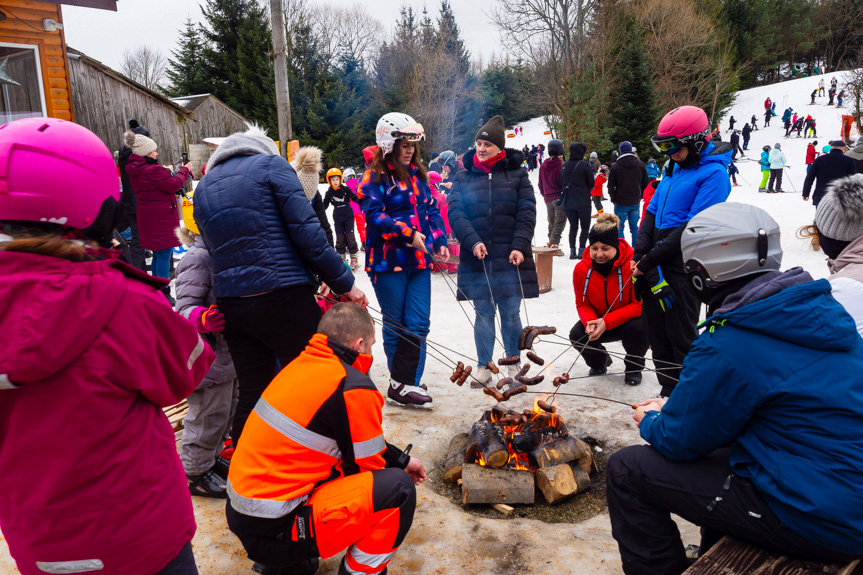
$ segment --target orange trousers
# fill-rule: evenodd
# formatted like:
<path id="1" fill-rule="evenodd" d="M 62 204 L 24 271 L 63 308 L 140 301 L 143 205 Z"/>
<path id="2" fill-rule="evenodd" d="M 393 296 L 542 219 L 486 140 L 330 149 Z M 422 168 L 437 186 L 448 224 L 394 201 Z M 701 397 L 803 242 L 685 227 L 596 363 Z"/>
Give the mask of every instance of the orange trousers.
<path id="1" fill-rule="evenodd" d="M 289 567 L 295 563 L 315 557 L 329 558 L 347 549 L 345 560 L 348 573 L 355 575 L 372 575 L 383 571 L 398 549 L 411 526 L 416 504 L 416 491 L 410 476 L 401 469 L 385 469 L 380 471 L 365 472 L 331 481 L 313 491 L 307 503 L 285 517 L 274 519 L 245 516 L 233 510 L 229 501 L 227 511 L 229 528 L 237 535 L 252 560 L 274 568 Z"/>

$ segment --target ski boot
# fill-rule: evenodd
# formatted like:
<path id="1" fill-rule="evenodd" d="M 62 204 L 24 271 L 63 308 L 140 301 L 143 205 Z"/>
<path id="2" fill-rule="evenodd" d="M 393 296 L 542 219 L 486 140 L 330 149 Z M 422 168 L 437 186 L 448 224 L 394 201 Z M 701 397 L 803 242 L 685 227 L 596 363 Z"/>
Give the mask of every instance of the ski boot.
<path id="1" fill-rule="evenodd" d="M 641 384 L 642 380 L 642 371 L 633 371 L 631 372 L 626 372 L 624 380 L 624 383 L 631 386 L 636 386 Z"/>
<path id="2" fill-rule="evenodd" d="M 351 254 L 350 257 L 350 267 L 352 271 L 356 271 L 359 267 L 359 264 L 357 254 Z"/>
<path id="3" fill-rule="evenodd" d="M 407 385 L 391 380 L 388 390 L 387 397 L 390 401 L 398 405 L 425 408 L 429 409 L 433 407 L 432 403 L 432 399 L 426 390 L 419 386 Z"/>

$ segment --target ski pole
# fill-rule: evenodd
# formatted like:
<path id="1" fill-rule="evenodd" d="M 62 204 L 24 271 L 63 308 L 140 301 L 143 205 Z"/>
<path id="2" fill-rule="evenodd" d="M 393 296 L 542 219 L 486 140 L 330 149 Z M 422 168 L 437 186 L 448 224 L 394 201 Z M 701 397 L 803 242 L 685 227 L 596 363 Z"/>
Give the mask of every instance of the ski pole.
<path id="1" fill-rule="evenodd" d="M 788 179 L 791 184 L 791 186 L 795 193 L 797 192 L 796 188 L 793 183 L 793 179 L 791 178 L 791 174 L 790 169 L 789 171 L 787 167 L 782 168 L 788 171 Z"/>

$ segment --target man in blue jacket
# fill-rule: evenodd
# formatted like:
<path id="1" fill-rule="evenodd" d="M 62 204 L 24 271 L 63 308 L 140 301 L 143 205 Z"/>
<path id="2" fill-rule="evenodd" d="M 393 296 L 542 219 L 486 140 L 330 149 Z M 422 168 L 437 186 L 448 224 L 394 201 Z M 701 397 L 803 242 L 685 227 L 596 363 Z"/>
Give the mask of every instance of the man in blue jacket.
<path id="1" fill-rule="evenodd" d="M 672 512 L 702 527 L 701 553 L 726 533 L 771 551 L 818 561 L 847 562 L 863 555 L 863 434 L 859 433 L 863 412 L 863 344 L 852 318 L 833 297 L 827 280 L 814 281 L 801 267 L 780 273 L 779 225 L 764 211 L 751 205 L 728 203 L 710 207 L 688 222 L 681 247 L 689 280 L 701 301 L 709 305 L 705 328 L 686 357 L 678 386 L 669 400 L 655 399 L 641 404 L 634 416 L 646 445 L 627 447 L 610 457 L 607 468 L 607 491 L 613 537 L 618 541 L 625 574 L 678 575 L 689 566 Z"/>
<path id="2" fill-rule="evenodd" d="M 635 291 L 643 300 L 642 316 L 664 397 L 670 395 L 679 377 L 679 367 L 695 338 L 700 306 L 686 279 L 680 251 L 680 239 L 687 222 L 704 209 L 726 200 L 731 188 L 727 170 L 731 157 L 731 146 L 724 142 L 709 142 L 710 124 L 705 111 L 693 106 L 682 106 L 671 111 L 662 119 L 652 140 L 655 147 L 672 160 L 649 205 L 637 237 L 632 264 Z"/>

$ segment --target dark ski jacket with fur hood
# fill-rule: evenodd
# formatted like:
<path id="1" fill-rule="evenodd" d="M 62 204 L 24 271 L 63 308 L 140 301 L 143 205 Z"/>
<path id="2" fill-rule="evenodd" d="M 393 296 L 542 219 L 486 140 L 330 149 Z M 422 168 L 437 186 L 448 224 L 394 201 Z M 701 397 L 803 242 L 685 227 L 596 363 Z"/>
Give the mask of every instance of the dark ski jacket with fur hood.
<path id="1" fill-rule="evenodd" d="M 346 293 L 353 288 L 354 276 L 329 244 L 317 216 L 292 166 L 278 154 L 274 143 L 260 131 L 248 133 L 238 133 L 228 137 L 210 159 L 207 173 L 200 182 L 195 193 L 194 216 L 212 256 L 215 277 L 214 288 L 216 297 L 242 297 L 299 285 L 318 286 L 316 275 L 337 293 Z"/>
<path id="2" fill-rule="evenodd" d="M 464 155 L 465 169 L 457 172 L 449 199 L 449 218 L 451 227 L 462 246 L 458 271 L 459 299 L 490 299 L 489 282 L 495 298 L 521 297 L 520 276 L 525 298 L 536 298 L 539 294 L 537 275 L 531 247 L 536 218 L 536 199 L 527 172 L 522 166 L 525 157 L 521 151 L 506 148 L 506 158 L 496 163 L 489 175 L 474 166 L 474 149 Z M 472 255 L 474 246 L 480 242 L 485 244 L 489 254 L 483 262 Z M 524 256 L 524 262 L 517 268 L 507 261 L 512 250 L 519 250 Z"/>

